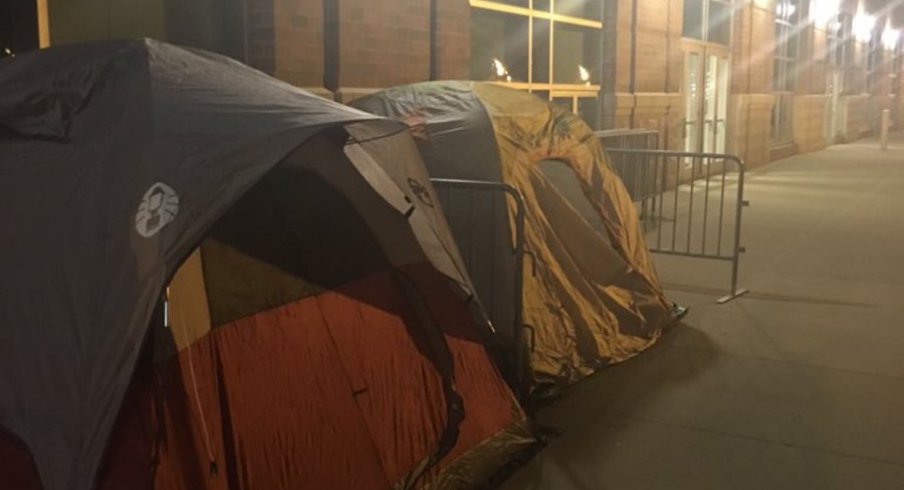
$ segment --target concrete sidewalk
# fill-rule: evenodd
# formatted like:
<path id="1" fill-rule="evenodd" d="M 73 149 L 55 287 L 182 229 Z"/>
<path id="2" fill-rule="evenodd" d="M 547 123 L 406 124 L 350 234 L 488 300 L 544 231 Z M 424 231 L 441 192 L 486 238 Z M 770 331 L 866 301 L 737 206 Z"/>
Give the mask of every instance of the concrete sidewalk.
<path id="1" fill-rule="evenodd" d="M 875 141 L 858 142 L 788 159 L 754 171 L 749 176 L 743 241 L 748 250 L 742 261 L 741 282 L 753 292 L 727 305 L 714 304 L 728 282 L 728 264 L 656 256 L 670 298 L 692 308 L 683 325 L 669 332 L 658 346 L 630 361 L 607 369 L 581 384 L 561 400 L 539 411 L 540 424 L 562 430 L 562 434 L 503 485 L 503 489 L 597 490 L 764 489 L 904 489 L 904 135 L 897 134 L 889 152 L 880 152 Z"/>

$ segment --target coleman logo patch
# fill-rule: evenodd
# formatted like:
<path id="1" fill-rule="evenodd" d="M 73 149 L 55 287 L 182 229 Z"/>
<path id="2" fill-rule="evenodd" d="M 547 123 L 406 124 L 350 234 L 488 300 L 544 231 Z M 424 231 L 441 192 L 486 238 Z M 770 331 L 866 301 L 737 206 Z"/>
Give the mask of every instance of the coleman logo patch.
<path id="1" fill-rule="evenodd" d="M 172 188 L 162 182 L 157 182 L 146 191 L 139 205 L 135 220 L 136 231 L 143 237 L 149 238 L 155 235 L 164 227 L 175 219 L 179 209 L 179 197 Z"/>

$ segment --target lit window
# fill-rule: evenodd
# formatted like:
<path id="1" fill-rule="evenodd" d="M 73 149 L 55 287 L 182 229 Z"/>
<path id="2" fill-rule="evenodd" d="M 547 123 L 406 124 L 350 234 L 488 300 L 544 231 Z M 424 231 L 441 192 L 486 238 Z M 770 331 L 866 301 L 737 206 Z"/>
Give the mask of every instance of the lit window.
<path id="1" fill-rule="evenodd" d="M 801 9 L 799 0 L 777 0 L 775 6 L 775 31 L 772 88 L 776 97 L 772 112 L 771 125 L 771 138 L 774 145 L 789 144 L 793 140 L 792 125 L 793 93 L 795 89 L 797 64 L 799 48 Z"/>
<path id="2" fill-rule="evenodd" d="M 590 2 L 583 0 L 471 0 L 471 77 L 475 80 L 490 80 L 533 92 L 540 96 L 565 105 L 579 114 L 592 116 L 585 118 L 592 124 L 596 119 L 597 100 L 601 83 L 600 56 L 602 25 L 602 2 Z"/>
<path id="3" fill-rule="evenodd" d="M 901 73 L 902 69 L 902 58 L 904 58 L 904 40 L 899 36 L 895 47 L 893 56 L 891 80 L 892 82 L 892 89 L 891 94 L 895 97 L 899 97 L 902 83 Z"/>
<path id="4" fill-rule="evenodd" d="M 883 62 L 884 49 L 881 40 L 881 33 L 878 31 L 873 31 L 867 44 L 867 91 L 870 92 L 877 90 L 881 79 L 881 66 Z"/>
<path id="5" fill-rule="evenodd" d="M 826 28 L 828 47 L 826 54 L 828 63 L 835 66 L 843 68 L 849 67 L 853 62 L 855 49 L 854 48 L 854 40 L 852 32 L 853 15 L 843 12 L 827 23 Z"/>
<path id="6" fill-rule="evenodd" d="M 730 0 L 685 0 L 683 12 L 683 37 L 726 45 L 730 42 L 732 8 Z"/>

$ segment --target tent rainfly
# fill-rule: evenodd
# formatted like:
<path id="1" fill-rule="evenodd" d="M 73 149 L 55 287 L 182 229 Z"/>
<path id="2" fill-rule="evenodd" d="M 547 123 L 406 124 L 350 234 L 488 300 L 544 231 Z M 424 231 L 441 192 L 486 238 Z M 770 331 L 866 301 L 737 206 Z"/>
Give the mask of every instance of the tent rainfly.
<path id="1" fill-rule="evenodd" d="M 527 383 L 535 394 L 553 392 L 590 374 L 602 366 L 628 359 L 653 344 L 673 318 L 671 305 L 666 299 L 647 248 L 635 206 L 621 181 L 608 164 L 602 148 L 587 124 L 569 111 L 530 94 L 485 82 L 428 82 L 388 89 L 352 102 L 356 108 L 406 122 L 416 138 L 430 177 L 499 182 L 512 186 L 522 194 L 526 206 L 523 314 L 527 335 L 514 335 L 511 282 L 492 272 L 511 259 L 513 225 L 506 219 L 500 228 L 484 222 L 501 213 L 514 219 L 514 203 L 510 200 L 474 200 L 462 206 L 449 205 L 445 213 L 461 250 L 475 250 L 468 265 L 479 297 L 487 303 L 491 319 L 504 340 L 524 343 L 510 348 L 528 350 Z M 484 230 L 485 237 L 475 237 L 475 230 Z"/>
<path id="2" fill-rule="evenodd" d="M 522 412 L 483 344 L 489 326 L 476 309 L 471 286 L 415 146 L 404 126 L 319 98 L 226 58 L 146 40 L 93 43 L 54 48 L 0 62 L 0 339 L 0 481 L 3 488 L 56 490 L 123 489 L 329 489 L 460 488 L 476 484 L 530 440 Z"/>

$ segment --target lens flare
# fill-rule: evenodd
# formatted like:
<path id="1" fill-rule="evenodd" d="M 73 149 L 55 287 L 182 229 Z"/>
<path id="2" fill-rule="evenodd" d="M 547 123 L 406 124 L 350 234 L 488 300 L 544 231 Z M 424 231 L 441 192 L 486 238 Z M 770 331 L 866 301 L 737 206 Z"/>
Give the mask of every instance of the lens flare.
<path id="1" fill-rule="evenodd" d="M 578 65 L 579 76 L 580 80 L 586 84 L 586 85 L 590 85 L 590 74 L 589 70 L 582 65 Z"/>
<path id="2" fill-rule="evenodd" d="M 876 21 L 875 17 L 864 13 L 859 13 L 853 18 L 852 33 L 856 39 L 861 42 L 867 42 L 870 40 L 874 26 Z"/>
<path id="3" fill-rule="evenodd" d="M 506 67 L 498 58 L 494 58 L 492 64 L 493 70 L 495 75 L 497 79 L 503 79 L 508 82 L 513 81 Z"/>
<path id="4" fill-rule="evenodd" d="M 899 31 L 888 26 L 883 31 L 881 40 L 883 45 L 885 49 L 890 50 L 894 50 L 897 45 L 900 35 Z"/>

